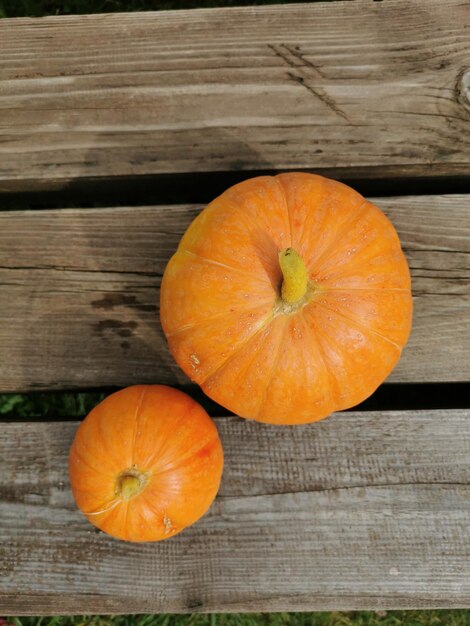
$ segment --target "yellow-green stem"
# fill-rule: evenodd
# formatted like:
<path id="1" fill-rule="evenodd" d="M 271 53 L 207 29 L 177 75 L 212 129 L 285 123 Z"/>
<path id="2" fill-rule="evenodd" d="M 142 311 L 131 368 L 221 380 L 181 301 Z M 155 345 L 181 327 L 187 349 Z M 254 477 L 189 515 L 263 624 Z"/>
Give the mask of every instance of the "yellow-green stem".
<path id="1" fill-rule="evenodd" d="M 307 291 L 308 279 L 306 268 L 301 256 L 292 248 L 287 248 L 279 253 L 279 261 L 283 277 L 281 292 L 281 296 L 283 301 L 290 304 L 296 303 L 304 297 Z"/>
<path id="2" fill-rule="evenodd" d="M 138 476 L 130 474 L 124 474 L 119 478 L 118 485 L 118 492 L 122 499 L 126 501 L 129 500 L 136 495 L 142 490 L 142 481 Z"/>

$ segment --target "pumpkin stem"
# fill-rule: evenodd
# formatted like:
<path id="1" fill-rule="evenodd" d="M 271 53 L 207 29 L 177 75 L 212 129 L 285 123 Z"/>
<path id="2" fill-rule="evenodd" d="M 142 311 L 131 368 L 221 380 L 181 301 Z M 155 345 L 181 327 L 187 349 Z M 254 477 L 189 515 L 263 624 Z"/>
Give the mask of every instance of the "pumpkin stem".
<path id="1" fill-rule="evenodd" d="M 281 292 L 282 300 L 290 304 L 294 304 L 303 298 L 307 292 L 308 280 L 306 268 L 301 256 L 292 248 L 287 248 L 279 253 L 279 262 L 283 276 Z"/>
<path id="2" fill-rule="evenodd" d="M 119 478 L 117 482 L 117 493 L 123 500 L 127 501 L 141 492 L 143 487 L 143 481 L 141 476 L 135 474 L 127 473 L 123 473 Z"/>

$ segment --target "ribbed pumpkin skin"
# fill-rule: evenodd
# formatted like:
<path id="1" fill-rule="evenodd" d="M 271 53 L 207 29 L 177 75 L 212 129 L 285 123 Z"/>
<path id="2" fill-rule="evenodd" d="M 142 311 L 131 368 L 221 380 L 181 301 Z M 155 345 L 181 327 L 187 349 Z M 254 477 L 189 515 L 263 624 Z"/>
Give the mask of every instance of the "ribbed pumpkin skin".
<path id="1" fill-rule="evenodd" d="M 218 491 L 223 467 L 223 451 L 215 425 L 201 406 L 184 393 L 164 386 L 132 386 L 109 396 L 92 410 L 78 428 L 70 453 L 70 476 L 72 489 L 77 505 L 93 524 L 113 537 L 134 542 L 157 541 L 171 537 L 196 521 L 208 510 Z M 126 502 L 117 493 L 118 478 L 128 471 L 142 472 L 145 477 L 145 485 L 140 493 Z"/>
<path id="2" fill-rule="evenodd" d="M 171 351 L 182 370 L 214 400 L 242 417 L 278 424 L 292 424 L 316 421 L 335 411 L 353 406 L 367 398 L 384 380 L 396 364 L 410 332 L 412 312 L 409 269 L 393 226 L 381 211 L 352 189 L 338 182 L 307 173 L 289 173 L 276 176 L 252 178 L 229 189 L 207 206 L 189 227 L 165 271 L 161 291 L 161 321 Z M 279 264 L 279 251 L 291 247 L 297 251 L 305 262 L 311 288 L 305 302 L 293 312 L 283 308 L 280 298 L 282 275 Z"/>

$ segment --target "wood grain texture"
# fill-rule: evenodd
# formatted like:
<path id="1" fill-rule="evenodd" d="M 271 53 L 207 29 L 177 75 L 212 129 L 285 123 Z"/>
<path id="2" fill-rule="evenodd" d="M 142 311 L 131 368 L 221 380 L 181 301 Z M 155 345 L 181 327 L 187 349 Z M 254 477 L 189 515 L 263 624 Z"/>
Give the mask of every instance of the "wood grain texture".
<path id="1" fill-rule="evenodd" d="M 74 507 L 67 476 L 67 458 L 76 423 L 2 424 L 0 431 L 0 493 L 2 512 L 0 519 L 0 614 L 114 612 L 311 610 L 470 606 L 470 411 L 443 411 L 342 413 L 314 425 L 283 429 L 225 416 L 216 420 L 227 458 L 220 495 L 206 517 L 181 535 L 160 544 L 130 544 L 113 540 L 93 528 Z"/>
<path id="2" fill-rule="evenodd" d="M 466 0 L 396 0 L 379 3 L 360 1 L 147 13 L 4 20 L 0 21 L 0 191 L 63 188 L 79 180 L 207 171 L 311 169 L 334 176 L 370 178 L 467 175 L 470 158 L 470 115 L 468 42 L 470 38 L 470 11 Z"/>
<path id="3" fill-rule="evenodd" d="M 22 212 L 0 212 L 0 353 L 0 391 L 79 388 L 147 383 L 188 384 L 170 354 L 160 326 L 157 308 L 161 276 L 184 231 L 200 209 L 192 206 L 99 209 L 71 209 Z M 415 306 L 413 331 L 400 363 L 388 380 L 398 382 L 454 382 L 470 380 L 470 195 L 373 198 L 388 215 L 397 228 L 412 271 Z"/>

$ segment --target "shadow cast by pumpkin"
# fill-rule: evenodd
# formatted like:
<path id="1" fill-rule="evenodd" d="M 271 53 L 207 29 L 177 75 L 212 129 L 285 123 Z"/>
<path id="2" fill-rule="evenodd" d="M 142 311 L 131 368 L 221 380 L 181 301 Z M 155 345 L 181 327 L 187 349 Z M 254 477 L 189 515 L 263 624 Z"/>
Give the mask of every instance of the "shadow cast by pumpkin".
<path id="1" fill-rule="evenodd" d="M 186 229 L 204 205 L 162 207 L 152 186 L 153 179 L 147 179 L 145 187 L 152 202 L 146 202 L 146 194 L 142 194 L 140 207 L 116 206 L 110 198 L 109 208 L 97 208 L 91 211 L 72 209 L 73 219 L 59 209 L 53 217 L 65 236 L 59 252 L 61 268 L 72 268 L 72 272 L 53 270 L 43 282 L 39 281 L 30 295 L 33 301 L 37 298 L 42 302 L 28 324 L 24 345 L 41 345 L 43 366 L 34 375 L 37 389 L 120 387 L 132 384 L 167 384 L 186 387 L 191 383 L 176 364 L 169 351 L 159 318 L 159 291 L 164 270 Z M 238 141 L 234 135 L 212 127 L 203 132 L 211 134 L 211 141 L 223 147 L 230 144 L 230 153 L 238 155 L 233 164 L 240 171 L 255 164 L 259 170 L 270 166 L 246 144 Z M 76 199 L 76 206 L 81 207 L 86 180 L 69 183 L 64 191 L 67 197 Z M 210 200 L 217 195 L 211 188 L 203 192 Z M 138 158 L 131 148 L 127 157 L 131 163 Z M 24 368 L 28 368 L 28 353 L 23 354 Z M 99 135 L 94 142 L 99 145 L 106 144 Z M 156 177 L 154 182 L 157 189 L 163 182 Z M 89 162 L 91 158 L 85 151 L 83 160 Z M 93 149 L 93 158 L 97 159 L 97 151 Z M 249 177 L 249 173 L 241 175 L 240 179 Z M 166 200 L 169 194 L 161 193 Z"/>

